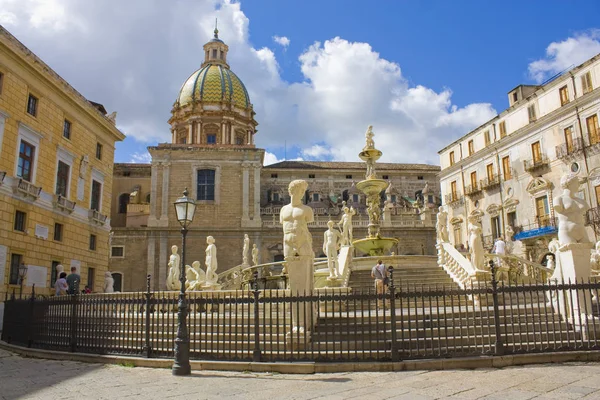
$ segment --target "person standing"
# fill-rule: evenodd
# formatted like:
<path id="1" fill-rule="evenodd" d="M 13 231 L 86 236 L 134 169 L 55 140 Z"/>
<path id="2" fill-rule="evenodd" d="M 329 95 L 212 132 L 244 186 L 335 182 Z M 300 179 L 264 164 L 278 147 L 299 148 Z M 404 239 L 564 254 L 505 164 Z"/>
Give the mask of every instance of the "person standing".
<path id="1" fill-rule="evenodd" d="M 496 240 L 494 244 L 494 254 L 498 255 L 498 257 L 496 257 L 496 264 L 499 268 L 501 265 L 502 260 L 500 256 L 504 256 L 506 252 L 506 244 L 504 241 L 502 236 L 501 236 L 496 239 Z"/>
<path id="2" fill-rule="evenodd" d="M 387 280 L 388 276 L 387 270 L 382 260 L 378 260 L 377 264 L 373 267 L 371 273 L 371 277 L 374 278 L 374 283 L 377 296 L 378 295 L 384 295 L 387 284 Z M 379 296 L 377 301 L 378 307 L 381 307 L 383 303 L 383 299 L 379 299 Z"/>
<path id="3" fill-rule="evenodd" d="M 79 291 L 79 283 L 81 282 L 81 278 L 79 274 L 77 274 L 77 268 L 75 267 L 71 267 L 71 272 L 72 273 L 67 276 L 66 281 L 68 285 L 68 294 L 73 295 L 78 293 Z"/>
<path id="4" fill-rule="evenodd" d="M 67 275 L 65 272 L 61 272 L 58 279 L 56 280 L 55 287 L 55 295 L 57 296 L 62 295 L 66 295 L 67 294 L 68 286 L 66 279 Z"/>

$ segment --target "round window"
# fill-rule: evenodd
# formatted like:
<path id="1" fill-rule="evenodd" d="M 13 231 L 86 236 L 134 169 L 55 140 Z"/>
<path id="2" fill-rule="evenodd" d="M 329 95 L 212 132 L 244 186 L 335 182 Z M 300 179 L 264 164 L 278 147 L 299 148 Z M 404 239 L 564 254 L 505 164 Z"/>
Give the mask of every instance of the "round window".
<path id="1" fill-rule="evenodd" d="M 580 168 L 579 164 L 576 162 L 575 162 L 571 164 L 570 169 L 572 173 L 576 173 L 579 172 Z"/>
<path id="2" fill-rule="evenodd" d="M 513 188 L 508 188 L 506 192 L 508 197 L 512 197 L 514 193 L 514 192 Z"/>

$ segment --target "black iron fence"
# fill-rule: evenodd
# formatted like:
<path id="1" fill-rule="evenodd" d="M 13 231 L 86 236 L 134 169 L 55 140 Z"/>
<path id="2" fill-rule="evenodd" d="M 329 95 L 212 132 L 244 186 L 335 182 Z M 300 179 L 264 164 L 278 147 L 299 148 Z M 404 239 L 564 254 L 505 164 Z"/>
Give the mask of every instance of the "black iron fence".
<path id="1" fill-rule="evenodd" d="M 213 360 L 285 361 L 395 361 L 404 359 L 433 358 L 600 349 L 599 294 L 600 284 L 595 281 L 528 285 L 505 283 L 480 284 L 465 290 L 446 285 L 403 285 L 397 290 L 392 276 L 389 289 L 379 295 L 373 291 L 355 292 L 345 289 L 323 289 L 309 295 L 291 295 L 285 290 L 258 290 L 204 293 L 188 292 L 190 353 L 192 359 Z M 34 295 L 26 299 L 6 299 L 2 341 L 29 347 L 75 352 L 172 358 L 177 325 L 177 297 L 173 292 L 145 292 L 102 295 L 81 295 L 41 298 Z M 294 318 L 304 321 L 297 330 Z"/>

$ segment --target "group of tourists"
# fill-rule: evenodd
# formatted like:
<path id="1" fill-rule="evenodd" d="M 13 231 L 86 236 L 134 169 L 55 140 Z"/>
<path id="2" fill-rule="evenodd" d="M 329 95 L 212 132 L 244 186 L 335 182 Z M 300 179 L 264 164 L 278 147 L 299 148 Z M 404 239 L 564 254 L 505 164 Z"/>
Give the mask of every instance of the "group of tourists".
<path id="1" fill-rule="evenodd" d="M 65 272 L 60 272 L 54 286 L 56 296 L 63 295 L 72 295 L 78 293 L 79 289 L 79 283 L 81 282 L 81 278 L 79 274 L 77 274 L 77 268 L 72 266 L 70 275 Z M 86 290 L 90 290 L 89 289 L 86 285 Z"/>

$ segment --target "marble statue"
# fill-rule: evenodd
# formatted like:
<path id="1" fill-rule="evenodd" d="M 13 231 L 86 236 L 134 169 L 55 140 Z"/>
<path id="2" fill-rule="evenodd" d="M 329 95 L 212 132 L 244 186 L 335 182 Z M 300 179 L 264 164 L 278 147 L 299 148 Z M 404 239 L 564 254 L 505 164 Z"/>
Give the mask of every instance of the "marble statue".
<path id="1" fill-rule="evenodd" d="M 329 280 L 338 278 L 338 271 L 337 260 L 338 252 L 340 245 L 341 235 L 339 231 L 334 229 L 335 223 L 330 220 L 327 224 L 329 229 L 324 232 L 323 247 L 323 252 L 327 257 L 328 266 L 330 275 L 329 276 Z"/>
<path id="2" fill-rule="evenodd" d="M 248 262 L 249 260 L 249 254 L 250 240 L 247 233 L 244 235 L 243 246 L 243 261 L 242 265 L 246 266 L 250 264 Z"/>
<path id="3" fill-rule="evenodd" d="M 178 252 L 178 247 L 174 244 L 171 249 L 172 249 L 172 253 L 169 259 L 168 265 L 169 269 L 166 285 L 167 290 L 181 290 L 180 275 L 180 257 L 177 252 Z"/>
<path id="4" fill-rule="evenodd" d="M 56 281 L 59 279 L 60 279 L 60 275 L 63 271 L 64 273 L 64 266 L 62 264 L 58 264 L 56 267 Z M 54 286 L 56 283 L 56 282 L 54 282 Z M 111 276 L 112 278 L 112 275 Z"/>
<path id="5" fill-rule="evenodd" d="M 374 139 L 373 141 L 374 134 L 372 130 L 373 129 L 372 125 L 369 125 L 367 130 L 365 134 L 366 142 L 366 144 L 362 151 L 366 150 L 373 149 L 375 148 Z"/>
<path id="6" fill-rule="evenodd" d="M 252 253 L 252 262 L 254 266 L 258 265 L 258 259 L 259 251 L 256 244 L 253 244 Z"/>
<path id="7" fill-rule="evenodd" d="M 592 269 L 593 270 L 600 270 L 600 241 L 598 241 L 595 245 L 594 251 L 593 249 L 592 251 L 590 261 Z"/>
<path id="8" fill-rule="evenodd" d="M 116 124 L 117 112 L 118 111 L 114 111 L 108 115 L 107 118 L 114 124 Z"/>
<path id="9" fill-rule="evenodd" d="M 209 285 L 216 284 L 218 280 L 218 274 L 216 273 L 218 265 L 217 260 L 217 249 L 215 244 L 215 240 L 212 236 L 208 236 L 206 240 L 208 245 L 205 250 L 206 258 L 205 256 L 206 274 L 206 284 Z"/>
<path id="10" fill-rule="evenodd" d="M 110 271 L 106 271 L 108 272 L 105 272 L 105 278 L 103 290 L 104 293 L 114 293 L 114 277 L 113 279 L 112 274 Z"/>
<path id="11" fill-rule="evenodd" d="M 471 263 L 474 268 L 479 270 L 484 269 L 484 257 L 485 253 L 483 245 L 482 236 L 482 230 L 480 226 L 476 216 L 469 216 L 468 219 L 469 247 L 470 259 Z"/>
<path id="12" fill-rule="evenodd" d="M 375 161 L 369 158 L 366 162 L 366 170 L 365 179 L 376 179 Z"/>
<path id="13" fill-rule="evenodd" d="M 83 179 L 87 178 L 86 177 L 89 164 L 89 158 L 87 154 L 82 156 L 80 162 L 79 177 Z"/>
<path id="14" fill-rule="evenodd" d="M 192 266 L 186 265 L 186 290 L 201 290 L 203 285 L 204 285 L 206 280 L 206 276 L 204 272 L 200 267 L 200 261 L 193 261 Z"/>
<path id="15" fill-rule="evenodd" d="M 559 255 L 559 251 L 561 244 L 557 238 L 553 238 L 548 245 L 548 250 L 554 255 L 554 259 L 553 266 L 554 271 L 553 275 L 549 279 L 550 281 L 559 282 L 563 282 L 563 274 L 561 265 L 561 261 Z"/>
<path id="16" fill-rule="evenodd" d="M 437 243 L 443 243 L 448 242 L 449 238 L 448 237 L 448 232 L 447 219 L 448 215 L 443 206 L 439 206 L 439 211 L 437 215 L 436 227 L 437 239 Z"/>
<path id="17" fill-rule="evenodd" d="M 584 214 L 588 207 L 585 201 L 575 196 L 579 187 L 579 182 L 577 176 L 572 174 L 567 174 L 562 177 L 560 183 L 563 193 L 555 198 L 553 203 L 555 212 L 558 217 L 558 240 L 561 245 L 573 243 L 590 243 L 585 227 Z"/>
<path id="18" fill-rule="evenodd" d="M 352 207 L 343 206 L 343 214 L 338 226 L 341 226 L 342 237 L 341 242 L 341 246 L 348 246 L 352 244 L 353 238 L 353 234 L 352 217 L 356 214 L 356 210 Z"/>
<path id="19" fill-rule="evenodd" d="M 282 207 L 280 213 L 280 222 L 283 227 L 283 244 L 284 258 L 286 262 L 286 268 L 288 275 L 290 292 L 294 295 L 301 293 L 311 294 L 314 286 L 314 253 L 312 249 L 312 238 L 307 225 L 315 220 L 312 208 L 302 204 L 302 199 L 308 186 L 307 182 L 303 180 L 293 180 L 288 187 L 288 191 L 291 198 L 290 203 Z M 292 332 L 304 333 L 312 328 L 312 321 L 305 321 L 305 316 L 313 315 L 310 311 L 305 309 L 308 305 L 297 310 L 294 306 L 292 312 Z"/>

